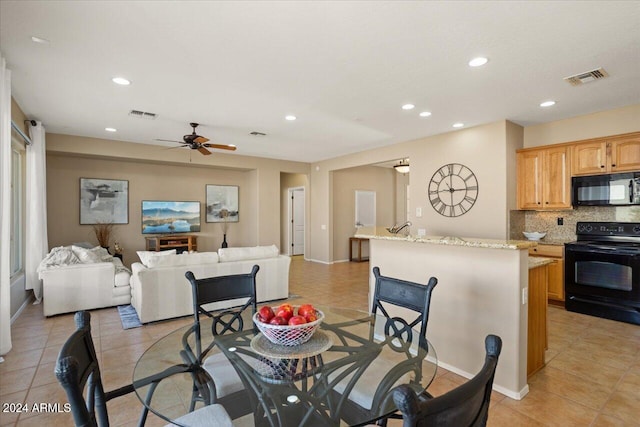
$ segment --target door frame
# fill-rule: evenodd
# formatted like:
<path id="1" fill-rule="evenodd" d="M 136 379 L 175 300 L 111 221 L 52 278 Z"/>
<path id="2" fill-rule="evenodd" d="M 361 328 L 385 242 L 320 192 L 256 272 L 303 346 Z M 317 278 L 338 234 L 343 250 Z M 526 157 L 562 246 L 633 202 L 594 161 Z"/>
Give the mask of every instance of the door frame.
<path id="1" fill-rule="evenodd" d="M 292 187 L 288 188 L 287 195 L 288 200 L 287 205 L 288 214 L 287 223 L 287 253 L 289 256 L 293 256 L 293 193 L 296 191 L 302 191 L 304 196 L 305 203 L 303 205 L 304 212 L 303 213 L 303 217 L 305 220 L 305 230 L 304 234 L 305 236 L 302 254 L 304 257 L 306 250 L 306 191 L 304 186 L 299 186 L 297 187 Z"/>

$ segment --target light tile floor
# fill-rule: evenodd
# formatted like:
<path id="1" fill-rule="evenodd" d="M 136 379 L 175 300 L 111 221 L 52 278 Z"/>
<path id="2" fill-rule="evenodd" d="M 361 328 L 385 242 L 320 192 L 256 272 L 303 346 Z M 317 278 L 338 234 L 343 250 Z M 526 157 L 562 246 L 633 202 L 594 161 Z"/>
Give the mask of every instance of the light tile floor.
<path id="1" fill-rule="evenodd" d="M 494 391 L 489 416 L 489 426 L 640 426 L 640 326 L 632 325 L 568 312 L 563 309 L 549 306 L 549 348 L 547 352 L 547 365 L 530 379 L 530 393 L 518 402 Z M 56 426 L 73 424 L 70 414 L 46 412 L 15 413 L 8 404 L 25 403 L 63 403 L 68 400 L 53 374 L 54 363 L 60 346 L 74 329 L 72 315 L 62 315 L 44 319 L 40 305 L 30 305 L 12 325 L 13 349 L 0 365 L 0 426 Z M 135 362 L 149 345 L 171 331 L 190 322 L 190 318 L 157 322 L 135 329 L 123 330 L 116 308 L 92 310 L 92 323 L 96 348 L 99 355 L 106 391 L 130 382 Z M 298 296 L 298 301 L 368 310 L 368 263 L 342 263 L 331 265 L 307 262 L 295 256 L 291 265 L 290 292 Z M 109 402 L 111 426 L 134 426 L 142 406 L 134 396 L 130 395 Z M 438 396 L 467 380 L 442 368 L 428 391 Z M 151 414 L 147 425 L 153 426 L 166 424 Z M 432 301 L 437 301 L 437 287 Z M 389 425 L 400 425 L 395 421 Z"/>

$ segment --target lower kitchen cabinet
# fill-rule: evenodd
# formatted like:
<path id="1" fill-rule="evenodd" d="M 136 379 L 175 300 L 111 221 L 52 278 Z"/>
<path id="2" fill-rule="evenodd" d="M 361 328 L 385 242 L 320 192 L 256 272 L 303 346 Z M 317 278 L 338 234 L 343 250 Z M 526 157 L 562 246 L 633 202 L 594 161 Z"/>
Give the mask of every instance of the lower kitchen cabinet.
<path id="1" fill-rule="evenodd" d="M 548 285 L 548 298 L 553 302 L 559 302 L 563 303 L 565 299 L 564 292 L 564 246 L 560 245 L 553 245 L 537 244 L 539 245 L 529 250 L 529 254 L 532 256 L 536 256 L 553 258 L 554 262 L 548 265 L 549 272 Z"/>

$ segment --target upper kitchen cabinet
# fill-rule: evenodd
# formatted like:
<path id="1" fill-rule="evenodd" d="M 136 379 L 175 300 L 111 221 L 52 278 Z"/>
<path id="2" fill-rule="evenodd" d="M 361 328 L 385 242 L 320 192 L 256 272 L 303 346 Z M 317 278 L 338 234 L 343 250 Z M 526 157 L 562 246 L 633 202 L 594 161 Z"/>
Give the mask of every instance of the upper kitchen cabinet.
<path id="1" fill-rule="evenodd" d="M 531 210 L 554 210 L 571 208 L 570 187 L 569 146 L 558 146 L 550 148 L 526 149 L 517 151 L 517 197 L 518 209 Z"/>
<path id="2" fill-rule="evenodd" d="M 576 176 L 579 175 L 592 175 L 640 170 L 640 132 L 638 132 L 610 137 L 598 138 L 583 142 L 578 142 L 571 145 L 572 149 L 572 174 Z"/>

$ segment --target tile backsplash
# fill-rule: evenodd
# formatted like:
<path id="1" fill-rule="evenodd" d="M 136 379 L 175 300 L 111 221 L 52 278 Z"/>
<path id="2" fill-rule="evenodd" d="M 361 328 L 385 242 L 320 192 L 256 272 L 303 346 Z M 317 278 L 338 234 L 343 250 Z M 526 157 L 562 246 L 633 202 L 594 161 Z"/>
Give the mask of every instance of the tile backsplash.
<path id="1" fill-rule="evenodd" d="M 510 211 L 510 239 L 524 240 L 523 231 L 531 231 L 548 232 L 541 242 L 569 242 L 576 239 L 575 231 L 577 222 L 584 221 L 617 222 L 640 222 L 640 206 L 610 207 L 579 207 L 572 210 L 562 211 Z M 558 225 L 558 218 L 563 218 L 563 225 Z"/>

